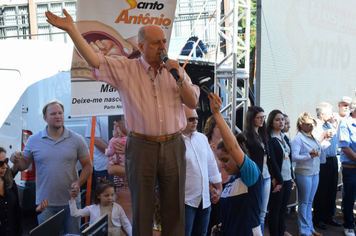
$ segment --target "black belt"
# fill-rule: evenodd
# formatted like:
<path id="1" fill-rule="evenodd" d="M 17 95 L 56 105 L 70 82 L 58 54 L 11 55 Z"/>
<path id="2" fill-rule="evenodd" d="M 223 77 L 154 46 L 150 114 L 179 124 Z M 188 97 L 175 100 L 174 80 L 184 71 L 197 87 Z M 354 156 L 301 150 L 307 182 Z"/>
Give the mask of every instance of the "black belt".
<path id="1" fill-rule="evenodd" d="M 328 158 L 336 158 L 336 156 L 327 156 L 329 157 L 325 157 Z"/>

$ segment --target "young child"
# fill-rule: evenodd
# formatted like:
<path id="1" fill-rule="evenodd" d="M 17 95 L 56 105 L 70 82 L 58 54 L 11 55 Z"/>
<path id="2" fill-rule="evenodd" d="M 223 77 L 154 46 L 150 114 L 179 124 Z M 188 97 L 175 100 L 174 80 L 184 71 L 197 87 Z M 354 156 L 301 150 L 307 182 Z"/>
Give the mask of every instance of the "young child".
<path id="1" fill-rule="evenodd" d="M 113 137 L 109 142 L 109 146 L 105 153 L 106 157 L 110 157 L 110 164 L 118 164 L 124 166 L 124 158 L 125 160 L 124 154 L 116 154 L 114 145 L 116 142 L 120 142 L 124 145 L 126 144 L 127 134 L 128 136 L 128 131 L 125 126 L 125 122 L 126 121 L 122 120 L 118 122 L 114 121 Z"/>
<path id="2" fill-rule="evenodd" d="M 124 160 L 125 160 L 124 154 L 116 154 L 116 150 L 114 144 L 117 142 L 119 142 L 126 146 L 126 141 L 128 133 L 128 131 L 126 128 L 125 123 L 125 119 L 122 120 L 118 122 L 114 121 L 113 136 L 113 137 L 109 142 L 109 146 L 107 150 L 106 148 L 105 155 L 110 158 L 109 163 L 112 164 L 118 164 L 122 166 L 125 166 Z M 116 196 L 118 199 L 119 195 L 119 187 L 123 186 L 127 183 L 126 179 L 123 178 L 115 175 L 113 181 L 116 187 Z"/>
<path id="3" fill-rule="evenodd" d="M 90 216 L 90 220 L 89 225 L 93 224 L 97 220 L 103 215 L 108 214 L 108 236 L 124 236 L 125 234 L 131 236 L 132 234 L 132 227 L 124 211 L 120 205 L 114 202 L 115 198 L 115 185 L 108 180 L 101 180 L 97 185 L 94 198 L 94 204 L 78 210 L 76 204 L 76 200 L 72 197 L 69 203 L 71 216 L 76 217 L 85 217 Z"/>

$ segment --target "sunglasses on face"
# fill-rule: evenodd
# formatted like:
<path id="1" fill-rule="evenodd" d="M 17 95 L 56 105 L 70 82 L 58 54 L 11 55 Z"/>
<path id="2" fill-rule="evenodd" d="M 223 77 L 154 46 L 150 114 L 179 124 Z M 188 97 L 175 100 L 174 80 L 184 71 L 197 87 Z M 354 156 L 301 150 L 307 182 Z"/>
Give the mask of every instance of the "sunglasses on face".
<path id="1" fill-rule="evenodd" d="M 308 127 L 311 127 L 315 125 L 312 123 L 304 123 L 302 124 Z"/>
<path id="2" fill-rule="evenodd" d="M 186 119 L 190 122 L 195 122 L 193 121 L 198 120 L 198 117 L 190 117 Z"/>
<path id="3" fill-rule="evenodd" d="M 5 163 L 7 165 L 9 160 L 7 157 L 4 161 L 0 161 L 0 167 L 2 167 Z"/>

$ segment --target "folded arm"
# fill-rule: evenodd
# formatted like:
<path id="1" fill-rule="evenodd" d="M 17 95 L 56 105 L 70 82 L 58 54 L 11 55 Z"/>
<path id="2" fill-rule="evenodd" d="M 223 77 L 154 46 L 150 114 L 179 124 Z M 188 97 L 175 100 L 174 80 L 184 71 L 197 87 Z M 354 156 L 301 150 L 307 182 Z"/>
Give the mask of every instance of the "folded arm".
<path id="1" fill-rule="evenodd" d="M 125 167 L 117 164 L 112 164 L 110 163 L 110 159 L 111 158 L 107 157 L 107 168 L 109 175 L 116 175 L 121 177 L 125 177 Z"/>

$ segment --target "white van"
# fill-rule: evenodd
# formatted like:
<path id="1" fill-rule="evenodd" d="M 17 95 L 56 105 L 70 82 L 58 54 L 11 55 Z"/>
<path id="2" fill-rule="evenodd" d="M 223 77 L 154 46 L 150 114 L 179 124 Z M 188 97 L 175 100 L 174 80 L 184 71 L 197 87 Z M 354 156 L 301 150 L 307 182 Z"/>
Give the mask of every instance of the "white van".
<path id="1" fill-rule="evenodd" d="M 65 108 L 65 125 L 70 129 L 84 136 L 87 123 L 87 118 L 70 118 L 70 99 L 71 87 L 70 70 L 73 46 L 72 44 L 68 44 L 33 40 L 0 40 L 0 106 L 1 110 L 0 117 L 0 146 L 3 146 L 7 151 L 7 157 L 10 157 L 13 152 L 22 150 L 29 136 L 42 130 L 46 124 L 43 118 L 42 109 L 45 104 L 50 101 L 56 99 L 63 103 Z M 35 169 L 33 165 L 28 170 L 23 172 L 15 177 L 19 190 L 19 196 L 24 213 L 34 211 L 35 203 Z"/>

